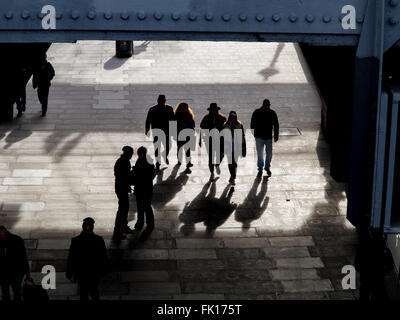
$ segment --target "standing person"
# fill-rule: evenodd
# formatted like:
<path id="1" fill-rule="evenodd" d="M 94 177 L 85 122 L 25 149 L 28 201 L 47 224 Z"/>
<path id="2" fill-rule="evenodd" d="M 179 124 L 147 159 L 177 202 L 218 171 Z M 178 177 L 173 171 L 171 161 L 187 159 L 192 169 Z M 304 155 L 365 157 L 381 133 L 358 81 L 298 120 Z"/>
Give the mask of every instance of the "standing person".
<path id="1" fill-rule="evenodd" d="M 14 300 L 19 301 L 21 300 L 21 291 L 23 278 L 26 276 L 26 281 L 32 281 L 30 274 L 30 270 L 25 247 L 24 242 L 22 238 L 9 232 L 4 226 L 0 226 L 0 282 L 3 300 L 8 301 L 10 300 L 10 285 L 12 288 L 14 296 Z"/>
<path id="2" fill-rule="evenodd" d="M 131 160 L 134 151 L 132 147 L 128 146 L 124 146 L 122 149 L 123 153 L 120 157 L 116 162 L 114 166 L 115 186 L 115 192 L 118 198 L 118 209 L 115 222 L 114 232 L 113 239 L 118 240 L 124 239 L 127 237 L 123 234 L 133 233 L 132 232 L 128 225 L 129 199 L 129 195 L 132 191 L 131 187 L 132 183 L 132 169 L 130 160 Z"/>
<path id="3" fill-rule="evenodd" d="M 36 71 L 33 75 L 33 88 L 37 90 L 38 98 L 42 106 L 42 117 L 46 116 L 48 104 L 49 89 L 51 85 L 51 80 L 55 77 L 55 72 L 53 67 L 50 62 L 47 61 L 47 55 L 44 53 L 41 58 L 40 65 Z"/>
<path id="4" fill-rule="evenodd" d="M 222 130 L 227 118 L 223 114 L 219 113 L 220 107 L 218 107 L 216 103 L 211 103 L 209 109 L 208 107 L 209 114 L 205 115 L 201 122 L 200 127 L 202 129 L 201 133 L 203 138 L 205 141 L 208 154 L 209 158 L 209 169 L 211 174 L 210 177 L 210 182 L 215 180 L 214 170 L 214 166 L 216 168 L 216 172 L 219 176 L 220 172 L 220 164 L 222 160 L 224 155 L 223 150 L 223 138 L 218 138 L 220 144 L 219 148 L 213 144 L 218 142 L 218 140 L 213 139 L 211 134 L 207 135 L 208 134 L 202 130 L 207 130 L 210 134 L 209 130 L 216 129 L 219 134 Z M 201 147 L 201 138 L 198 145 Z"/>
<path id="5" fill-rule="evenodd" d="M 276 112 L 270 109 L 270 102 L 268 99 L 264 99 L 262 106 L 254 111 L 252 115 L 251 122 L 251 127 L 254 131 L 253 132 L 256 142 L 256 147 L 258 159 L 258 176 L 262 176 L 263 166 L 266 171 L 268 176 L 272 175 L 270 168 L 272 156 L 272 129 L 274 132 L 274 142 L 277 142 L 279 138 L 279 125 L 278 118 Z M 264 165 L 264 148 L 266 149 L 265 166 Z"/>
<path id="6" fill-rule="evenodd" d="M 154 165 L 149 163 L 147 159 L 147 149 L 142 146 L 137 150 L 138 157 L 134 169 L 134 193 L 136 197 L 138 216 L 135 226 L 135 230 L 140 231 L 144 225 L 144 216 L 146 216 L 146 229 L 142 233 L 139 240 L 145 240 L 154 228 L 154 217 L 153 210 L 151 205 L 153 192 L 153 180 L 155 176 L 155 170 Z"/>
<path id="7" fill-rule="evenodd" d="M 27 67 L 22 67 L 17 74 L 16 87 L 16 100 L 17 110 L 18 112 L 17 117 L 21 117 L 24 111 L 25 113 L 26 109 L 26 86 L 32 74 L 31 70 Z"/>
<path id="8" fill-rule="evenodd" d="M 73 238 L 71 241 L 67 263 L 67 267 L 66 276 L 69 280 L 78 282 L 80 291 L 80 299 L 86 301 L 87 301 L 90 295 L 93 300 L 99 300 L 99 292 L 98 287 L 101 277 L 105 275 L 109 268 L 107 252 L 104 240 L 101 236 L 97 235 L 93 232 L 95 220 L 87 216 L 83 221 L 81 234 Z"/>
<path id="9" fill-rule="evenodd" d="M 181 102 L 175 109 L 175 116 L 177 123 L 177 149 L 178 165 L 181 165 L 182 161 L 183 153 L 185 150 L 186 158 L 186 166 L 188 170 L 192 166 L 190 153 L 191 151 L 191 147 L 187 145 L 188 142 L 195 139 L 194 134 L 195 123 L 194 119 L 194 115 L 189 105 L 185 102 Z M 185 141 L 179 141 L 179 134 L 185 129 L 191 129 L 191 136 L 187 136 Z M 193 148 L 194 150 L 195 145 L 194 143 Z"/>
<path id="10" fill-rule="evenodd" d="M 157 104 L 149 109 L 146 120 L 145 127 L 145 133 L 147 136 L 150 129 L 158 129 L 162 131 L 165 135 L 165 139 L 163 139 L 159 142 L 160 137 L 154 135 L 153 131 L 153 140 L 155 151 L 156 165 L 157 173 L 160 169 L 161 161 L 161 151 L 158 147 L 159 146 L 161 150 L 161 145 L 162 143 L 164 146 L 164 155 L 165 161 L 168 166 L 169 163 L 168 156 L 170 148 L 170 144 L 171 140 L 169 129 L 169 122 L 175 120 L 174 112 L 172 107 L 166 104 L 166 100 L 165 95 L 159 95 L 157 100 Z"/>
<path id="11" fill-rule="evenodd" d="M 229 143 L 225 150 L 231 150 L 231 157 L 228 157 L 228 166 L 230 174 L 231 175 L 229 181 L 230 184 L 235 185 L 235 182 L 237 170 L 237 163 L 239 155 L 246 157 L 246 144 L 244 128 L 242 124 L 238 119 L 236 111 L 231 111 L 229 114 L 228 119 L 223 128 L 229 130 L 229 138 L 231 139 L 226 139 L 225 144 Z"/>

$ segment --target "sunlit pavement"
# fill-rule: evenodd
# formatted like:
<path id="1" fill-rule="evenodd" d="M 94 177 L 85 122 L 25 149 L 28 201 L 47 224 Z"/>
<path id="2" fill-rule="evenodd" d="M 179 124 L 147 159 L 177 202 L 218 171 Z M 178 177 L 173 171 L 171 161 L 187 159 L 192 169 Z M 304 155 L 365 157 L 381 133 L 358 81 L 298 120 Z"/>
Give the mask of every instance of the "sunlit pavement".
<path id="1" fill-rule="evenodd" d="M 101 284 L 102 299 L 355 299 L 358 291 L 342 290 L 342 266 L 353 264 L 356 241 L 355 229 L 346 221 L 346 202 L 345 185 L 337 183 L 329 176 L 329 147 L 320 132 L 321 99 L 299 48 L 294 44 L 213 42 L 135 42 L 135 56 L 129 59 L 114 58 L 115 42 L 86 41 L 73 44 L 54 44 L 47 54 L 57 73 L 50 91 L 49 110 L 46 118 L 42 119 L 36 93 L 28 83 L 27 112 L 13 123 L 0 126 L 0 224 L 5 224 L 11 231 L 24 237 L 36 281 L 40 283 L 42 266 L 48 264 L 55 266 L 57 273 L 57 289 L 49 292 L 52 299 L 77 299 L 77 287 L 64 277 L 70 238 L 80 232 L 83 217 L 91 216 L 96 220 L 95 231 L 106 239 L 114 270 Z M 247 133 L 248 157 L 239 160 L 237 184 L 233 190 L 228 184 L 229 174 L 226 160 L 221 164 L 222 174 L 214 184 L 208 183 L 209 175 L 205 147 L 194 151 L 192 174 L 184 174 L 185 166 L 176 167 L 175 146 L 170 155 L 171 162 L 155 180 L 154 208 L 157 228 L 145 243 L 138 243 L 132 235 L 118 246 L 110 241 L 118 202 L 114 192 L 113 166 L 124 145 L 147 146 L 152 154 L 152 141 L 144 136 L 144 121 L 149 107 L 154 105 L 159 94 L 166 94 L 167 103 L 175 107 L 179 101 L 188 101 L 195 114 L 197 128 L 210 102 L 217 102 L 224 114 L 234 109 L 247 130 L 253 110 L 261 105 L 263 98 L 269 98 L 280 120 L 281 134 L 279 141 L 273 146 L 272 177 L 257 179 L 255 147 L 251 133 Z M 136 203 L 132 197 L 130 216 L 131 228 L 136 220 Z"/>

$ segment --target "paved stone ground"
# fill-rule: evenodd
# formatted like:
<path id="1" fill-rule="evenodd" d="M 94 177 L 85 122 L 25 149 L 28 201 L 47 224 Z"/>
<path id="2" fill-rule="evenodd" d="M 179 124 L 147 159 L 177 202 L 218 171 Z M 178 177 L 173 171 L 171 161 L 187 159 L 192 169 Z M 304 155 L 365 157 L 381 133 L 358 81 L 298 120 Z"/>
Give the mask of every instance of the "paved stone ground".
<path id="1" fill-rule="evenodd" d="M 345 220 L 346 203 L 345 186 L 334 181 L 329 175 L 329 148 L 320 133 L 320 101 L 315 84 L 297 46 L 283 43 L 136 42 L 134 58 L 128 59 L 114 59 L 114 42 L 87 41 L 74 44 L 53 44 L 47 55 L 57 71 L 51 89 L 48 117 L 41 118 L 37 98 L 29 83 L 27 112 L 22 118 L 0 128 L 0 222 L 25 238 L 34 277 L 39 280 L 41 267 L 46 264 L 54 265 L 58 273 L 57 289 L 50 292 L 52 299 L 77 299 L 77 286 L 66 281 L 64 273 L 70 238 L 79 233 L 82 219 L 90 215 L 96 219 L 96 232 L 106 238 L 114 270 L 101 285 L 102 297 L 111 299 L 355 299 L 357 292 L 341 290 L 341 266 L 353 263 L 356 240 L 354 229 Z M 146 111 L 161 93 L 166 94 L 169 104 L 174 106 L 181 101 L 189 102 L 196 115 L 197 126 L 210 102 L 217 102 L 225 114 L 235 109 L 247 129 L 251 114 L 265 97 L 269 97 L 281 123 L 281 138 L 274 146 L 271 178 L 257 180 L 254 140 L 248 135 L 248 157 L 239 161 L 237 185 L 233 190 L 227 184 L 228 166 L 223 162 L 221 178 L 214 184 L 207 183 L 209 175 L 204 149 L 195 150 L 193 174 L 183 174 L 184 168 L 175 167 L 176 160 L 156 178 L 154 202 L 156 229 L 147 242 L 139 245 L 135 239 L 128 239 L 118 247 L 110 241 L 117 205 L 113 187 L 113 166 L 124 144 L 151 147 L 151 141 L 143 135 Z M 132 198 L 130 217 L 132 227 L 136 217 L 136 204 Z"/>

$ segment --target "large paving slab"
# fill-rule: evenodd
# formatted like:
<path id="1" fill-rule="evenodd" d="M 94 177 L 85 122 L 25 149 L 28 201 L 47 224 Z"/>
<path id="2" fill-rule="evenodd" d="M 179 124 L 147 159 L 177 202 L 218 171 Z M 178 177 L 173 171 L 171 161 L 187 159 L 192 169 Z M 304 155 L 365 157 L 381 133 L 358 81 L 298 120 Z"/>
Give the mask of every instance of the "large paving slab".
<path id="1" fill-rule="evenodd" d="M 27 91 L 27 111 L 23 117 L 0 127 L 0 222 L 25 239 L 34 276 L 39 282 L 43 265 L 50 264 L 57 269 L 57 289 L 49 293 L 55 299 L 77 299 L 77 286 L 65 279 L 66 256 L 71 237 L 79 233 L 82 219 L 91 215 L 96 221 L 96 232 L 106 239 L 113 270 L 102 282 L 101 292 L 104 299 L 355 299 L 358 291 L 343 291 L 340 286 L 342 266 L 353 263 L 356 240 L 355 231 L 345 218 L 347 200 L 344 185 L 336 182 L 329 176 L 329 147 L 320 133 L 321 101 L 315 84 L 298 46 L 290 43 L 178 42 L 136 42 L 134 58 L 118 59 L 114 57 L 114 42 L 86 41 L 73 44 L 53 44 L 47 54 L 57 73 L 50 91 L 48 116 L 41 118 L 37 96 L 29 83 Z M 266 98 L 270 99 L 281 123 L 281 137 L 274 147 L 271 178 L 257 179 L 255 147 L 251 134 L 247 132 L 248 158 L 239 160 L 237 184 L 233 190 L 227 183 L 229 176 L 226 161 L 222 165 L 222 174 L 215 184 L 208 183 L 207 155 L 203 147 L 193 153 L 194 168 L 191 174 L 176 166 L 175 149 L 171 151 L 171 163 L 155 180 L 154 209 L 157 228 L 145 243 L 138 243 L 132 237 L 118 245 L 110 241 L 117 207 L 117 199 L 114 193 L 113 165 L 124 145 L 145 146 L 152 150 L 151 140 L 144 135 L 144 122 L 148 108 L 154 104 L 158 94 L 165 94 L 170 105 L 175 106 L 182 101 L 188 102 L 194 111 L 197 127 L 210 102 L 217 102 L 225 114 L 234 109 L 247 129 L 253 111 Z M 136 221 L 136 202 L 131 198 L 130 226 Z"/>

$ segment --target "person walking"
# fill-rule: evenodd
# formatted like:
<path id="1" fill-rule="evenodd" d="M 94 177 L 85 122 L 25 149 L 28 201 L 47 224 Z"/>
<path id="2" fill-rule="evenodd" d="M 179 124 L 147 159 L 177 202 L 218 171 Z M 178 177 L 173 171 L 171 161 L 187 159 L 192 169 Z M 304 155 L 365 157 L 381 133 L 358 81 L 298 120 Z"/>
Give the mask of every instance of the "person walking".
<path id="1" fill-rule="evenodd" d="M 224 125 L 224 130 L 229 130 L 229 139 L 225 139 L 225 151 L 230 150 L 230 154 L 227 155 L 228 159 L 228 167 L 230 174 L 229 184 L 235 185 L 235 182 L 237 170 L 237 163 L 239 156 L 246 157 L 246 144 L 244 128 L 242 124 L 238 119 L 236 111 L 230 111 L 227 122 Z"/>
<path id="2" fill-rule="evenodd" d="M 153 135 L 153 140 L 155 151 L 156 165 L 157 173 L 160 169 L 161 161 L 161 144 L 165 145 L 164 146 L 164 155 L 165 161 L 167 165 L 169 164 L 168 155 L 169 154 L 171 138 L 169 130 L 169 122 L 175 120 L 175 115 L 172 107 L 166 104 L 166 100 L 165 95 L 159 95 L 157 100 L 157 104 L 149 109 L 146 120 L 145 125 L 145 134 L 148 135 L 151 127 Z M 164 133 L 164 137 L 161 137 L 154 133 L 153 129 L 157 129 Z"/>
<path id="3" fill-rule="evenodd" d="M 14 300 L 21 301 L 21 296 L 22 282 L 25 275 L 25 281 L 32 281 L 30 274 L 30 270 L 23 238 L 13 234 L 7 230 L 5 226 L 0 226 L 0 284 L 2 292 L 2 298 L 5 302 L 10 300 L 10 285 L 14 295 Z"/>
<path id="4" fill-rule="evenodd" d="M 270 108 L 270 102 L 268 99 L 264 99 L 262 106 L 254 111 L 252 115 L 251 122 L 251 128 L 256 141 L 256 146 L 258 161 L 258 176 L 262 176 L 263 169 L 265 169 L 269 177 L 273 174 L 270 169 L 272 157 L 272 130 L 274 133 L 274 142 L 277 142 L 279 138 L 279 124 L 277 115 L 275 111 Z M 266 152 L 265 161 L 265 167 L 264 164 L 264 148 Z"/>
<path id="5" fill-rule="evenodd" d="M 16 95 L 15 97 L 17 109 L 18 112 L 17 117 L 21 117 L 24 111 L 25 113 L 26 109 L 26 86 L 32 74 L 32 73 L 29 67 L 25 66 L 25 67 L 20 68 L 17 74 L 16 85 Z"/>
<path id="6" fill-rule="evenodd" d="M 92 300 L 99 300 L 99 293 L 98 286 L 101 278 L 106 274 L 109 269 L 109 264 L 107 252 L 104 240 L 102 237 L 94 233 L 94 226 L 95 222 L 93 218 L 87 216 L 83 221 L 81 234 L 73 238 L 71 241 L 67 263 L 66 277 L 71 281 L 77 281 L 79 285 L 80 295 L 80 300 L 87 301 L 89 298 L 89 294 Z"/>
<path id="7" fill-rule="evenodd" d="M 134 192 L 136 199 L 138 215 L 136 224 L 135 225 L 135 230 L 138 231 L 142 230 L 146 218 L 146 229 L 142 233 L 139 240 L 145 240 L 154 229 L 154 213 L 151 205 L 153 192 L 153 180 L 155 176 L 155 170 L 154 165 L 149 163 L 147 157 L 147 149 L 142 146 L 137 151 L 138 158 L 135 164 L 134 171 Z"/>
<path id="8" fill-rule="evenodd" d="M 221 108 L 215 103 L 211 103 L 209 108 L 207 109 L 209 112 L 202 120 L 200 125 L 201 131 L 201 137 L 199 143 L 200 148 L 203 139 L 206 145 L 207 150 L 208 154 L 208 161 L 210 173 L 210 181 L 215 181 L 214 167 L 218 176 L 220 173 L 220 164 L 223 159 L 224 155 L 223 147 L 223 138 L 219 136 L 227 119 L 224 115 L 219 112 Z M 219 147 L 215 144 L 219 143 Z"/>
<path id="9" fill-rule="evenodd" d="M 48 104 L 49 89 L 51 85 L 51 80 L 55 77 L 55 72 L 53 67 L 50 62 L 47 61 L 47 55 L 43 54 L 41 58 L 40 64 L 38 68 L 33 75 L 33 88 L 37 90 L 38 98 L 41 104 L 42 108 L 42 117 L 46 116 Z"/>
<path id="10" fill-rule="evenodd" d="M 116 216 L 113 239 L 118 240 L 124 239 L 127 237 L 123 234 L 128 234 L 133 232 L 128 225 L 129 199 L 129 195 L 132 191 L 131 187 L 132 183 L 132 174 L 133 174 L 130 160 L 131 160 L 134 151 L 132 147 L 128 146 L 124 146 L 122 149 L 123 153 L 120 157 L 116 162 L 114 166 L 115 186 L 115 192 L 118 198 L 118 210 Z"/>
<path id="11" fill-rule="evenodd" d="M 181 165 L 184 151 L 186 156 L 186 166 L 188 171 L 193 165 L 191 162 L 191 155 L 190 157 L 191 149 L 195 149 L 195 142 L 192 147 L 190 144 L 191 141 L 195 141 L 195 135 L 194 130 L 195 126 L 194 115 L 189 105 L 185 102 L 181 102 L 175 109 L 175 118 L 177 122 L 177 149 L 178 165 Z M 179 136 L 182 131 L 186 129 L 187 133 L 191 135 L 181 138 L 186 138 L 183 141 L 179 140 Z"/>

